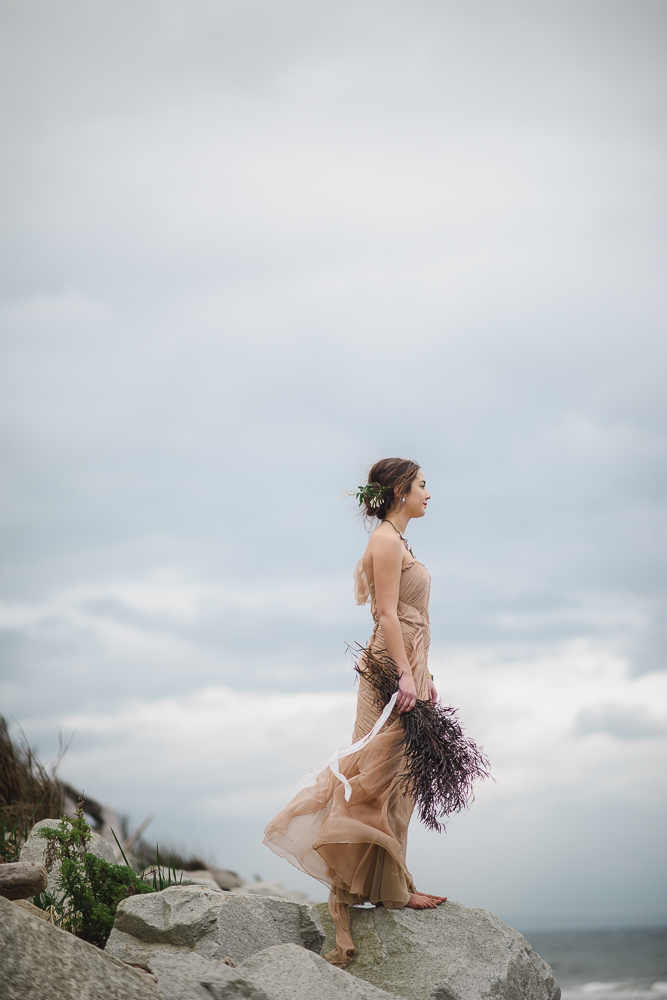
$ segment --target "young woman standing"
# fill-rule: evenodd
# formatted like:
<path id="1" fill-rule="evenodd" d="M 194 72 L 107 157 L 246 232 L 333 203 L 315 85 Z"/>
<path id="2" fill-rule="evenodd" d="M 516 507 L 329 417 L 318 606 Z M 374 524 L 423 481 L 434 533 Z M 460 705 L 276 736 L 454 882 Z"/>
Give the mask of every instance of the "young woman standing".
<path id="1" fill-rule="evenodd" d="M 430 576 L 424 565 L 415 558 L 404 534 L 410 521 L 425 515 L 430 497 L 423 472 L 416 461 L 392 458 L 379 461 L 370 470 L 367 484 L 356 493 L 367 514 L 380 520 L 354 573 L 357 604 L 371 603 L 374 630 L 358 666 L 360 679 L 353 742 L 371 734 L 381 714 L 376 692 L 364 674 L 364 662 L 378 656 L 390 659 L 399 679 L 392 713 L 364 746 L 340 760 L 338 776 L 330 767 L 320 773 L 314 786 L 303 789 L 265 829 L 265 843 L 276 853 L 330 887 L 329 909 L 337 927 L 336 948 L 324 957 L 334 965 L 346 966 L 356 953 L 350 933 L 349 906 L 367 901 L 390 908 L 433 908 L 447 899 L 417 891 L 406 864 L 407 830 L 415 799 L 405 791 L 402 713 L 412 712 L 417 702 L 437 703 L 437 692 L 428 669 Z"/>

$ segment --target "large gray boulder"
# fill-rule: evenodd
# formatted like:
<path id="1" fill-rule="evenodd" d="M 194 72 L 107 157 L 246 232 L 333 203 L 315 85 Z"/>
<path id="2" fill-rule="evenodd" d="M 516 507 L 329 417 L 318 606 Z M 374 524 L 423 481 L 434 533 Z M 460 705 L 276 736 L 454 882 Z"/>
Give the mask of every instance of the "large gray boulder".
<path id="1" fill-rule="evenodd" d="M 16 904 L 0 898 L 0 995 L 3 1000 L 126 1000 L 162 1000 L 158 987 L 145 973 L 128 967 L 94 946 L 32 915 Z"/>
<path id="2" fill-rule="evenodd" d="M 59 826 L 60 821 L 55 819 L 46 819 L 34 824 L 20 852 L 20 860 L 34 862 L 41 865 L 45 865 L 45 856 L 49 841 L 41 836 L 39 831 L 46 828 L 54 829 Z M 98 834 L 93 831 L 87 851 L 114 864 L 114 848 Z M 60 871 L 60 863 L 55 861 L 49 872 L 47 868 L 47 891 L 53 895 L 59 895 L 60 891 L 57 887 L 57 881 Z"/>
<path id="3" fill-rule="evenodd" d="M 560 1000 L 560 989 L 550 967 L 530 946 L 523 936 L 505 924 L 487 910 L 467 908 L 457 902 L 447 902 L 433 910 L 350 908 L 351 932 L 359 953 L 347 969 L 355 976 L 407 1000 L 479 1000 L 486 997 L 501 1000 Z M 326 950 L 335 947 L 335 930 L 326 904 L 318 904 L 327 935 Z"/>
<path id="4" fill-rule="evenodd" d="M 201 886 L 173 886 L 157 893 L 131 897 L 119 903 L 113 929 L 106 946 L 106 951 L 117 958 L 152 972 L 156 977 L 166 1000 L 175 1000 L 189 982 L 229 976 L 222 960 L 229 957 L 236 965 L 267 946 L 290 943 L 319 953 L 324 940 L 324 932 L 316 909 L 305 903 L 257 895 L 235 895 L 217 888 Z"/>

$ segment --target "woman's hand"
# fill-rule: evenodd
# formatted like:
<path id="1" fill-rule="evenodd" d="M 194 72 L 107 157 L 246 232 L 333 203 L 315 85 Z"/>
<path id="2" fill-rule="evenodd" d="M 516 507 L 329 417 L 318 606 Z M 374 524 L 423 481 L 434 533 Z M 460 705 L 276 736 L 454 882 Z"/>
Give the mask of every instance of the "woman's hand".
<path id="1" fill-rule="evenodd" d="M 398 708 L 399 714 L 410 711 L 414 708 L 417 700 L 417 693 L 413 677 L 411 673 L 407 671 L 403 671 L 399 677 L 399 691 L 396 704 Z"/>
<path id="2" fill-rule="evenodd" d="M 434 684 L 433 680 L 427 678 L 428 694 L 428 700 L 433 707 L 436 703 L 438 698 L 437 691 Z"/>

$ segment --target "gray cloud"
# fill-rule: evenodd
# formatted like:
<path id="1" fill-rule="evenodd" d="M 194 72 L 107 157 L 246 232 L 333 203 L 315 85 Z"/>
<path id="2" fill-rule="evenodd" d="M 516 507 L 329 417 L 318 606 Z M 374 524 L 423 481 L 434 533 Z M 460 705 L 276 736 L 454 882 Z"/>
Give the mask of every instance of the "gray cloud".
<path id="1" fill-rule="evenodd" d="M 656 718 L 643 706 L 601 703 L 581 709 L 574 721 L 574 731 L 576 736 L 584 736 L 595 733 L 604 733 L 623 740 L 648 739 L 667 735 L 667 721 Z"/>

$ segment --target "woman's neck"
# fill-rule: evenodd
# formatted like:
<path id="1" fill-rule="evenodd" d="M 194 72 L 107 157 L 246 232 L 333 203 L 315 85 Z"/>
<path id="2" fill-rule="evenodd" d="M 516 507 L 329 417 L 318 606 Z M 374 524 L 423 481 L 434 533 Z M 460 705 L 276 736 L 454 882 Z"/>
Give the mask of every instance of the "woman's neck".
<path id="1" fill-rule="evenodd" d="M 407 514 L 400 510 L 393 514 L 392 514 L 383 520 L 387 521 L 402 534 L 404 534 L 408 524 L 411 519 Z"/>

